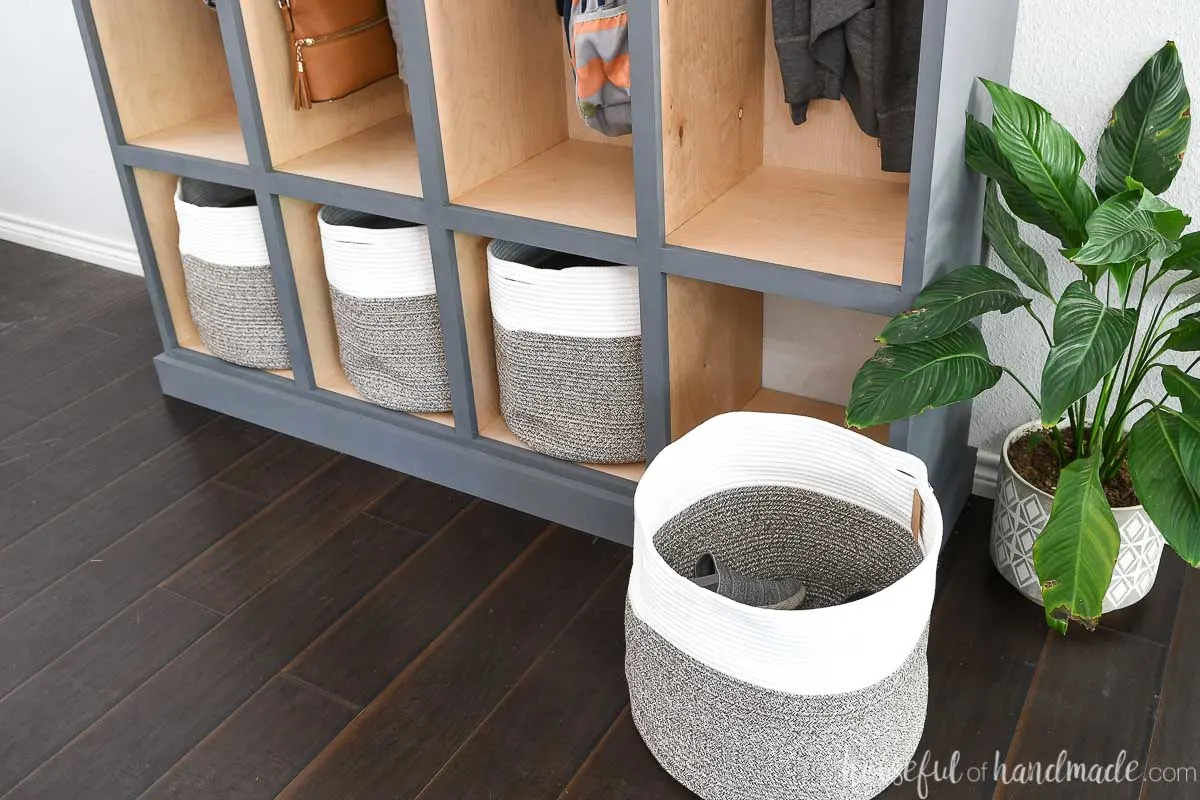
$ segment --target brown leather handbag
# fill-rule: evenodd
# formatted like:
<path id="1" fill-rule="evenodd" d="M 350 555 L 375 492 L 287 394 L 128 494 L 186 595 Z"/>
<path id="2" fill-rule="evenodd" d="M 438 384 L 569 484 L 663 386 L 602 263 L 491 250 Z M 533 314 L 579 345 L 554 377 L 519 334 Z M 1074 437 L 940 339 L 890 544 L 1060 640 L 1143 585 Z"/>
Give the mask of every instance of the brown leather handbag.
<path id="1" fill-rule="evenodd" d="M 294 49 L 294 104 L 297 109 L 309 109 L 313 103 L 339 99 L 398 72 L 397 54 L 389 25 L 386 0 L 277 0 Z"/>

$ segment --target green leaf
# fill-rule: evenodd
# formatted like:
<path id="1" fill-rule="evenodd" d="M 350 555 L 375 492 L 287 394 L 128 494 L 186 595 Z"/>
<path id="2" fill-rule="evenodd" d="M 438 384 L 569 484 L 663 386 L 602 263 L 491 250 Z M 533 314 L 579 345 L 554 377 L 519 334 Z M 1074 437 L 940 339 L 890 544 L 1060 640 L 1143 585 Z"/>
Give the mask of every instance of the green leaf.
<path id="1" fill-rule="evenodd" d="M 1034 565 L 1041 585 L 1047 623 L 1062 633 L 1066 633 L 1068 622 L 1074 619 L 1092 631 L 1101 615 L 1104 598 L 1111 580 L 1120 545 L 1119 529 L 1105 494 L 1100 475 L 1101 454 L 1072 462 L 1061 473 L 1049 520 L 1033 545 Z"/>
<path id="2" fill-rule="evenodd" d="M 864 428 L 909 418 L 932 408 L 946 406 L 972 398 L 995 385 L 1002 375 L 1002 369 L 991 363 L 981 332 L 972 325 L 966 325 L 939 338 L 915 344 L 887 346 L 879 349 L 860 369 L 855 377 L 846 415 L 847 424 L 856 428 Z"/>
<path id="3" fill-rule="evenodd" d="M 1200 493 L 1188 478 L 1200 472 L 1200 462 L 1184 461 L 1180 446 L 1181 417 L 1178 413 L 1161 406 L 1153 409 L 1133 426 L 1129 439 L 1128 463 L 1138 497 L 1166 540 L 1182 558 L 1193 566 L 1200 566 Z"/>
<path id="4" fill-rule="evenodd" d="M 1063 244 L 1070 247 L 1081 246 L 1085 239 L 1085 223 L 1097 206 L 1096 197 L 1079 174 L 1085 159 L 1083 151 L 1071 134 L 1040 105 L 995 82 L 982 80 L 992 98 L 994 108 L 993 131 L 1001 152 L 1006 156 L 1017 178 L 1032 194 L 1040 206 L 1058 221 L 1067 234 Z"/>
<path id="5" fill-rule="evenodd" d="M 1175 327 L 1170 332 L 1165 344 L 1168 350 L 1180 352 L 1193 352 L 1200 351 L 1200 312 L 1196 312 L 1180 319 Z"/>
<path id="6" fill-rule="evenodd" d="M 1171 365 L 1162 369 L 1162 379 L 1166 392 L 1171 396 L 1179 399 L 1184 413 L 1194 417 L 1200 417 L 1200 378 L 1193 377 L 1185 373 L 1178 367 Z"/>
<path id="7" fill-rule="evenodd" d="M 1054 344 L 1046 360 L 1042 375 L 1042 423 L 1046 426 L 1057 425 L 1070 405 L 1089 393 L 1115 367 L 1134 336 L 1137 320 L 1137 309 L 1111 309 L 1096 297 L 1087 281 L 1080 280 L 1069 285 L 1060 299 L 1054 321 Z"/>
<path id="8" fill-rule="evenodd" d="M 1109 265 L 1144 257 L 1155 260 L 1165 258 L 1179 249 L 1179 244 L 1163 234 L 1156 223 L 1158 215 L 1170 216 L 1178 210 L 1154 211 L 1143 207 L 1145 192 L 1140 189 L 1130 189 L 1113 196 L 1100 205 L 1087 221 L 1088 240 L 1072 259 L 1078 265 Z"/>
<path id="9" fill-rule="evenodd" d="M 878 337 L 878 341 L 885 344 L 911 344 L 936 338 L 959 328 L 981 315 L 994 311 L 1005 313 L 1030 304 L 1014 281 L 984 266 L 966 266 L 958 269 L 933 282 L 917 296 L 914 309 L 890 320 Z"/>
<path id="10" fill-rule="evenodd" d="M 1179 239 L 1180 249 L 1164 261 L 1162 266 L 1166 270 L 1190 271 L 1195 277 L 1200 278 L 1200 231 L 1185 234 Z"/>
<path id="11" fill-rule="evenodd" d="M 1129 291 L 1133 278 L 1139 270 L 1148 265 L 1149 260 L 1139 257 L 1117 264 L 1113 264 L 1107 267 L 1119 289 L 1122 302 L 1128 297 Z"/>
<path id="12" fill-rule="evenodd" d="M 1001 204 L 994 179 L 988 181 L 984 214 L 984 229 L 990 243 L 1002 261 L 1024 285 L 1052 299 L 1047 267 L 1043 257 L 1020 237 L 1017 222 Z"/>
<path id="13" fill-rule="evenodd" d="M 1185 467 L 1194 466 L 1193 470 L 1187 474 L 1191 487 L 1196 493 L 1200 495 L 1200 417 L 1183 414 L 1179 416 L 1180 426 L 1180 458 Z"/>
<path id="14" fill-rule="evenodd" d="M 1077 238 L 1074 234 L 1068 232 L 1056 218 L 1042 207 L 1032 193 L 1018 179 L 1012 165 L 1002 152 L 992 130 L 968 114 L 966 132 L 966 162 L 969 167 L 995 181 L 998 185 L 1010 210 L 1019 218 L 1038 227 L 1058 239 L 1065 245 Z M 1082 225 L 1077 233 L 1082 237 Z"/>
<path id="15" fill-rule="evenodd" d="M 1169 42 L 1140 69 L 1114 108 L 1109 122 L 1101 138 L 1097 152 L 1098 168 L 1097 187 L 1101 200 L 1123 191 L 1126 176 L 1136 178 L 1152 192 L 1161 193 L 1169 187 L 1181 165 L 1190 134 L 1190 99 L 1177 49 L 1173 43 Z"/>
<path id="16" fill-rule="evenodd" d="M 1191 217 L 1148 191 L 1138 182 L 1131 178 L 1126 180 L 1131 188 L 1140 189 L 1143 193 L 1138 206 L 1140 210 L 1152 213 L 1155 228 L 1163 236 L 1176 242 L 1180 239 L 1183 232 L 1191 221 Z"/>

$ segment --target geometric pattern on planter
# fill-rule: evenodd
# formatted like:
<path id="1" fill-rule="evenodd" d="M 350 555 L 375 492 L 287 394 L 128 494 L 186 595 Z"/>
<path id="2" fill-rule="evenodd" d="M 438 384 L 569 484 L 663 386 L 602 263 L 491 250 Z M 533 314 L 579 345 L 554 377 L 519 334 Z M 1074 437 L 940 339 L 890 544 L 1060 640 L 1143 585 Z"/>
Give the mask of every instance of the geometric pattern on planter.
<path id="1" fill-rule="evenodd" d="M 1002 576 L 1031 601 L 1042 604 L 1041 590 L 1033 562 L 1033 545 L 1048 521 L 1053 498 L 1014 475 L 1005 455 L 1002 459 L 989 548 L 993 563 Z M 1142 507 L 1114 511 L 1120 534 L 1121 542 L 1111 582 L 1105 596 L 1102 609 L 1105 613 L 1127 607 L 1143 599 L 1153 587 L 1165 541 Z M 1024 433 L 1026 429 L 1018 429 L 1010 438 Z M 1003 453 L 1007 454 L 1009 442 L 1005 441 Z"/>

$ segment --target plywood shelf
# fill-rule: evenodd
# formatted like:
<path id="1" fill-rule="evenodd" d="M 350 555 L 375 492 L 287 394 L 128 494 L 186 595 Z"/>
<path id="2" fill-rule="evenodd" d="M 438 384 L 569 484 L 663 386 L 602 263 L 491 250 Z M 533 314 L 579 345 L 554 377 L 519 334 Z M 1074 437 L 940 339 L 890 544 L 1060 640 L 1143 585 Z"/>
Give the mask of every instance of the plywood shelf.
<path id="1" fill-rule="evenodd" d="M 845 408 L 840 405 L 815 400 L 784 392 L 763 388 L 758 391 L 744 407 L 743 411 L 790 414 L 811 417 L 845 427 Z M 888 444 L 890 431 L 887 425 L 863 430 L 859 433 L 883 444 Z"/>
<path id="2" fill-rule="evenodd" d="M 578 462 L 582 466 L 635 482 L 640 480 L 646 469 L 646 462 L 641 462 L 630 464 L 597 464 Z M 530 451 L 528 446 L 512 433 L 502 417 L 498 417 L 479 433 L 482 437 Z"/>
<path id="3" fill-rule="evenodd" d="M 632 149 L 626 146 L 568 139 L 454 199 L 457 204 L 518 216 L 632 237 L 636 235 Z"/>
<path id="4" fill-rule="evenodd" d="M 666 237 L 669 244 L 892 285 L 901 284 L 906 228 L 907 184 L 832 175 L 767 165 L 758 169 Z"/>
<path id="5" fill-rule="evenodd" d="M 130 144 L 176 153 L 244 165 L 249 163 L 242 132 L 236 111 L 224 110 L 219 112 L 193 120 L 132 140 Z"/>
<path id="6" fill-rule="evenodd" d="M 279 171 L 308 176 L 339 183 L 417 197 L 423 196 L 415 141 L 411 118 L 404 114 L 310 152 L 276 167 Z"/>

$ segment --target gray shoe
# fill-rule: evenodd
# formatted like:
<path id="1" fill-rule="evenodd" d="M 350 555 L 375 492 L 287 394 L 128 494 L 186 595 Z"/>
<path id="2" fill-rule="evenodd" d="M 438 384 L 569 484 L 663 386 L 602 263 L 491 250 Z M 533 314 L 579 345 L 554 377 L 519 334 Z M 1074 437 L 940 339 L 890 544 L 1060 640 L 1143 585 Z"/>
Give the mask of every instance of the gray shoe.
<path id="1" fill-rule="evenodd" d="M 695 567 L 691 581 L 702 587 L 742 604 L 773 610 L 796 610 L 806 597 L 806 587 L 803 582 L 795 579 L 774 580 L 753 578 L 735 573 L 722 561 L 709 552 L 700 557 Z"/>

